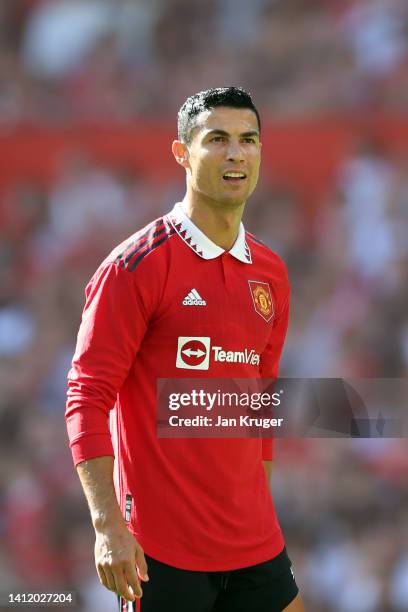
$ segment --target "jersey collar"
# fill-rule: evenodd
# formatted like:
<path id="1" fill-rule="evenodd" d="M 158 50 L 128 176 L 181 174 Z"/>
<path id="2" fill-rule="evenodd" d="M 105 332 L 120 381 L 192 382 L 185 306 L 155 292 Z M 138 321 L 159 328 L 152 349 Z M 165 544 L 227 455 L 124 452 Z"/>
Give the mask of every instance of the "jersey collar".
<path id="1" fill-rule="evenodd" d="M 206 260 L 213 259 L 224 253 L 226 251 L 210 240 L 190 219 L 185 213 L 180 202 L 177 202 L 168 217 L 175 230 L 187 245 L 198 255 Z M 233 246 L 229 251 L 230 255 L 242 262 L 248 264 L 252 263 L 251 252 L 249 247 L 245 239 L 245 230 L 241 221 L 238 236 Z"/>

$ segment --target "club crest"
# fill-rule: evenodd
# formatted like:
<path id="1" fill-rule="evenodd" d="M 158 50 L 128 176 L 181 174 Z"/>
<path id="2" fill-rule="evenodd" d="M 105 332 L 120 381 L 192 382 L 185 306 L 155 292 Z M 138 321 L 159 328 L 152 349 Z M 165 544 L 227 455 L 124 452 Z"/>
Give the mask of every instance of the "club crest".
<path id="1" fill-rule="evenodd" d="M 274 308 L 269 284 L 259 281 L 248 281 L 255 311 L 268 323 L 274 315 Z"/>

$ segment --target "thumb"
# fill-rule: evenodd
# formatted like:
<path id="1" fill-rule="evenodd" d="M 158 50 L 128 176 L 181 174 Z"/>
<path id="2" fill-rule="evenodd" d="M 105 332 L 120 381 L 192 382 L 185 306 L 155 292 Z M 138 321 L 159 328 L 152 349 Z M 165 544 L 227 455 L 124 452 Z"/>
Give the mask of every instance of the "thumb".
<path id="1" fill-rule="evenodd" d="M 148 574 L 148 570 L 146 561 L 144 553 L 142 548 L 138 546 L 136 553 L 136 564 L 139 577 L 144 581 L 148 581 L 149 579 Z"/>

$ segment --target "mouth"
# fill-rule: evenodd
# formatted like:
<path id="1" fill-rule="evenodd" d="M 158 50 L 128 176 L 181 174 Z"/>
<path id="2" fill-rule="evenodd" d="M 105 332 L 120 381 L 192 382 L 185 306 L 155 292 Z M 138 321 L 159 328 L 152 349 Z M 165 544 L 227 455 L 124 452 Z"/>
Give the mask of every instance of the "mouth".
<path id="1" fill-rule="evenodd" d="M 247 178 L 245 173 L 240 171 L 228 171 L 223 174 L 223 180 L 234 183 L 237 183 L 246 179 Z"/>

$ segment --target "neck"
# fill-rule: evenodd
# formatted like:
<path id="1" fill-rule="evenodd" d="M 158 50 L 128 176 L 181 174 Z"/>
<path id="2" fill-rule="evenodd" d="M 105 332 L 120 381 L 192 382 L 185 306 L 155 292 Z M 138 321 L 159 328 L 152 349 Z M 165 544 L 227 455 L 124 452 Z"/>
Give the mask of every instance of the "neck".
<path id="1" fill-rule="evenodd" d="M 218 246 L 225 250 L 230 250 L 234 244 L 238 236 L 240 224 L 244 209 L 245 202 L 238 206 L 230 207 L 224 207 L 210 200 L 206 200 L 202 198 L 197 199 L 192 193 L 187 193 L 183 200 L 183 210 L 195 225 L 213 242 Z"/>

